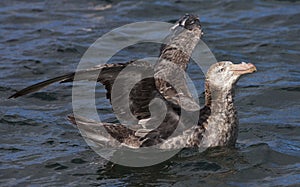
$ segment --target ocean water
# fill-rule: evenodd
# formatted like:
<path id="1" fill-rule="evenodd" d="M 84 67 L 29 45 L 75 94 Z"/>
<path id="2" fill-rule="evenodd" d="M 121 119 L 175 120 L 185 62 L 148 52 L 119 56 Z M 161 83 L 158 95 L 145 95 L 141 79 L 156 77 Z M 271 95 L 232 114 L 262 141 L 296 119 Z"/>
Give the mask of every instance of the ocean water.
<path id="1" fill-rule="evenodd" d="M 0 83 L 0 130 L 1 134 L 0 159 L 0 186 L 66 186 L 145 186 L 300 186 L 300 68 L 299 64 L 300 48 L 300 1 L 264 0 L 187 1 L 183 0 L 169 1 L 109 1 L 22 1 L 0 1 Z M 7 97 L 16 91 L 36 82 L 75 70 L 83 54 L 94 41 L 106 33 L 125 24 L 141 21 L 163 21 L 172 23 L 186 13 L 192 13 L 200 16 L 204 33 L 203 41 L 210 49 L 218 61 L 229 60 L 238 63 L 243 61 L 254 63 L 258 70 L 256 73 L 242 77 L 236 87 L 236 101 L 240 122 L 239 136 L 236 148 L 217 148 L 199 152 L 191 150 L 184 150 L 165 162 L 152 166 L 141 168 L 134 168 L 108 163 L 88 146 L 77 129 L 67 121 L 66 116 L 72 112 L 72 84 L 57 84 L 41 91 L 21 98 L 8 100 Z M 122 51 L 111 59 L 112 63 L 119 63 L 134 59 L 152 56 L 158 53 L 157 45 L 149 45 L 143 48 L 137 45 Z M 97 104 L 98 112 L 103 120 L 113 119 L 109 102 L 105 98 L 105 90 L 99 86 Z M 203 75 L 199 75 L 192 64 L 189 68 L 190 77 L 194 80 L 200 97 L 203 91 Z"/>

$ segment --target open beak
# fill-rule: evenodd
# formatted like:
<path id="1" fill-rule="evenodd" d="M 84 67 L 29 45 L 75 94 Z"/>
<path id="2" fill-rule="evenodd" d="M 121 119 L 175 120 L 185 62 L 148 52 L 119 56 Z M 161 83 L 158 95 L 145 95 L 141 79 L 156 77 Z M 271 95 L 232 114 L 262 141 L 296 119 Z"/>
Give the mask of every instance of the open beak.
<path id="1" fill-rule="evenodd" d="M 230 70 L 234 72 L 234 74 L 239 75 L 240 75 L 256 72 L 257 70 L 255 66 L 251 63 L 247 63 L 243 62 L 239 64 L 232 64 L 230 68 Z"/>

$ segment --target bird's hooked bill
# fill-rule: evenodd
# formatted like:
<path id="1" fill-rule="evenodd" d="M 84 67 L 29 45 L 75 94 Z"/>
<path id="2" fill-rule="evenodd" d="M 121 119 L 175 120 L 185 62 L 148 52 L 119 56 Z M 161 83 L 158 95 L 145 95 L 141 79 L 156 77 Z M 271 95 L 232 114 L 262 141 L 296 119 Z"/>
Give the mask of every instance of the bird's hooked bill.
<path id="1" fill-rule="evenodd" d="M 234 74 L 240 75 L 250 73 L 256 72 L 257 70 L 257 68 L 251 63 L 247 63 L 243 62 L 239 64 L 232 64 L 230 70 L 234 72 Z"/>

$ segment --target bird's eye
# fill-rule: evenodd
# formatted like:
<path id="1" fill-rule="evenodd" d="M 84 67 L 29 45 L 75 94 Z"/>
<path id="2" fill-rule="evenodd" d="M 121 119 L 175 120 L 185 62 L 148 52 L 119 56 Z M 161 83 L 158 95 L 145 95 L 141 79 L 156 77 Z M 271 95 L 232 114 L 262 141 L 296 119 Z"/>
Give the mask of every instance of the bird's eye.
<path id="1" fill-rule="evenodd" d="M 190 23 L 190 24 L 194 24 L 195 22 L 193 19 Z"/>
<path id="2" fill-rule="evenodd" d="M 226 69 L 223 67 L 219 69 L 218 72 L 219 73 L 224 71 Z"/>

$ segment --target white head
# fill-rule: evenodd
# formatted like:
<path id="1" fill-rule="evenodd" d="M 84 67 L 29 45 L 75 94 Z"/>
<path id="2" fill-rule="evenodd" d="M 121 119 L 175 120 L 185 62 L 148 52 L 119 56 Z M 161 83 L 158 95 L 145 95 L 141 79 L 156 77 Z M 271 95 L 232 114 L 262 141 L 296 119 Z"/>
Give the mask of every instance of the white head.
<path id="1" fill-rule="evenodd" d="M 243 62 L 239 64 L 233 64 L 232 62 L 228 61 L 223 61 L 212 65 L 209 69 L 206 76 L 206 80 L 209 84 L 210 89 L 211 88 L 217 88 L 221 90 L 231 90 L 234 85 L 238 80 L 241 75 L 255 72 L 256 71 L 256 67 L 252 64 Z"/>

